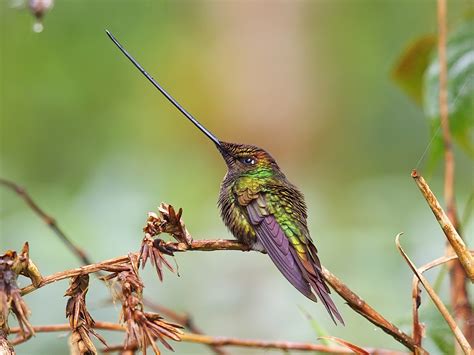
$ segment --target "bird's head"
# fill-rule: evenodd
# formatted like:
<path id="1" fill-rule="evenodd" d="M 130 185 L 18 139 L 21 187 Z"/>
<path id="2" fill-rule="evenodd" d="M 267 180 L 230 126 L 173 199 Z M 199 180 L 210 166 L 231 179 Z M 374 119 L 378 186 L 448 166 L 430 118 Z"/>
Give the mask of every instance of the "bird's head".
<path id="1" fill-rule="evenodd" d="M 276 162 L 269 153 L 262 149 L 252 145 L 236 144 L 234 143 L 220 142 L 217 148 L 223 157 L 228 167 L 229 173 L 239 175 L 243 174 L 248 175 L 258 174 L 263 171 L 274 172 L 280 171 Z"/>

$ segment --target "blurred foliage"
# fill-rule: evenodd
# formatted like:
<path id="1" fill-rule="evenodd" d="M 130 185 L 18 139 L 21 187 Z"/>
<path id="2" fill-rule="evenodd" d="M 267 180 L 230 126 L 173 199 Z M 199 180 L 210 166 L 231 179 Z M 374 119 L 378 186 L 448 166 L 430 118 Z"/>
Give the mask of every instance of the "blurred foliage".
<path id="1" fill-rule="evenodd" d="M 407 47 L 399 59 L 395 66 L 392 74 L 393 78 L 408 95 L 413 98 L 416 103 L 421 105 L 423 100 L 423 78 L 426 70 L 430 62 L 430 55 L 435 47 L 437 38 L 433 35 L 425 35 L 416 40 Z"/>
<path id="2" fill-rule="evenodd" d="M 441 158 L 444 151 L 444 145 L 440 127 L 439 86 L 439 63 L 436 43 L 436 38 L 432 35 L 425 35 L 409 45 L 399 59 L 393 70 L 392 76 L 395 81 L 417 104 L 422 105 L 425 114 L 430 123 L 431 137 L 432 135 L 430 165 L 431 169 Z M 474 146 L 472 142 L 472 137 L 474 125 L 474 17 L 469 17 L 459 25 L 449 36 L 447 42 L 447 65 L 448 75 L 447 88 L 449 119 L 450 129 L 455 139 L 465 151 L 474 157 Z M 451 353 L 454 345 L 451 332 L 439 313 L 434 310 L 426 314 L 427 322 L 433 326 L 427 327 L 427 335 L 442 353 Z M 444 265 L 440 270 L 434 283 L 438 292 L 446 273 Z M 467 203 L 467 209 L 469 209 L 470 197 Z"/>
<path id="3" fill-rule="evenodd" d="M 473 132 L 474 124 L 474 17 L 460 24 L 457 28 L 449 37 L 447 43 L 447 55 L 448 77 L 447 87 L 448 95 L 448 104 L 450 129 L 458 143 L 474 158 Z M 438 58 L 436 55 L 425 72 L 424 84 L 425 88 L 424 93 L 424 111 L 426 115 L 431 121 L 431 126 L 432 134 L 436 134 L 440 125 L 439 98 L 439 63 Z M 442 139 L 436 139 L 435 146 L 442 145 Z"/>
<path id="4" fill-rule="evenodd" d="M 108 259 L 139 248 L 147 211 L 155 210 L 162 200 L 184 208 L 186 225 L 194 238 L 230 237 L 217 212 L 216 199 L 225 167 L 214 147 L 144 80 L 109 41 L 103 30 L 108 27 L 158 81 L 210 130 L 223 140 L 255 144 L 270 151 L 291 181 L 304 191 L 309 210 L 309 227 L 324 264 L 379 311 L 395 323 L 411 314 L 411 274 L 394 248 L 394 235 L 403 230 L 407 235 L 407 250 L 418 264 L 444 254 L 444 236 L 409 175 L 430 139 L 424 115 L 389 81 L 389 73 L 406 42 L 436 29 L 436 1 L 396 1 L 362 0 L 275 2 L 270 5 L 261 1 L 173 1 L 127 0 L 117 1 L 77 0 L 57 2 L 44 18 L 44 31 L 39 34 L 32 31 L 33 18 L 27 10 L 10 9 L 8 0 L 0 3 L 0 174 L 26 187 L 33 197 L 94 260 Z M 162 285 L 149 267 L 144 270 L 145 295 L 178 311 L 190 311 L 197 324 L 210 335 L 314 341 L 314 331 L 295 305 L 302 305 L 330 334 L 365 346 L 401 347 L 334 297 L 346 320 L 347 327 L 334 327 L 321 308 L 300 297 L 265 257 L 251 253 L 222 252 L 177 256 L 181 278 L 166 275 Z M 25 240 L 30 241 L 31 257 L 45 275 L 80 264 L 55 237 L 11 192 L 0 190 L 0 247 L 17 251 Z M 64 322 L 66 283 L 57 283 L 25 298 L 32 311 L 32 324 Z M 88 304 L 94 320 L 118 320 L 118 310 L 102 305 L 109 292 L 99 281 L 91 279 Z M 58 341 L 57 334 L 42 334 L 18 348 L 19 354 L 65 354 L 67 341 Z M 471 162 L 462 154 L 457 156 L 457 198 L 461 206 L 467 202 L 472 181 Z M 449 23 L 455 27 L 471 0 L 449 0 Z M 178 354 L 208 354 L 208 349 L 184 343 L 175 345 Z M 429 183 L 436 192 L 442 191 L 441 175 L 435 171 Z M 472 223 L 463 227 L 469 243 L 473 243 Z M 114 341 L 123 341 L 118 334 L 105 334 Z M 427 340 L 427 347 L 436 354 L 435 345 Z M 45 298 L 55 307 L 43 307 Z"/>
<path id="5" fill-rule="evenodd" d="M 426 328 L 426 337 L 432 340 L 440 354 L 449 354 L 453 352 L 454 347 L 454 338 L 450 329 L 445 320 L 442 316 L 434 306 L 430 305 L 430 307 L 424 309 L 423 314 L 423 318 L 425 323 L 431 325 Z M 450 309 L 451 315 L 453 311 Z"/>
<path id="6" fill-rule="evenodd" d="M 448 83 L 447 81 L 449 119 L 451 132 L 458 143 L 470 156 L 474 158 L 473 132 L 474 122 L 474 17 L 469 17 L 456 28 L 449 36 L 447 43 Z M 432 35 L 427 35 L 418 39 L 408 47 L 399 59 L 393 71 L 393 78 L 418 104 L 422 104 L 424 112 L 430 123 L 431 134 L 433 138 L 431 149 L 431 166 L 438 162 L 443 152 L 443 141 L 440 132 L 439 87 L 439 64 L 436 43 L 436 38 Z"/>

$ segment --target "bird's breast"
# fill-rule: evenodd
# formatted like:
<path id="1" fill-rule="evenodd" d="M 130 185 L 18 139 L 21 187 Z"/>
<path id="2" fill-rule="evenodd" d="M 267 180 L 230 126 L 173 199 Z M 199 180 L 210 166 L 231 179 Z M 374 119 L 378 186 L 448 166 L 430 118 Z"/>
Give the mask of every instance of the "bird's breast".
<path id="1" fill-rule="evenodd" d="M 249 223 L 248 218 L 242 208 L 239 204 L 237 198 L 233 192 L 232 185 L 225 180 L 222 183 L 218 203 L 220 209 L 221 217 L 228 228 L 236 239 L 252 247 L 257 241 L 255 232 L 253 226 Z"/>

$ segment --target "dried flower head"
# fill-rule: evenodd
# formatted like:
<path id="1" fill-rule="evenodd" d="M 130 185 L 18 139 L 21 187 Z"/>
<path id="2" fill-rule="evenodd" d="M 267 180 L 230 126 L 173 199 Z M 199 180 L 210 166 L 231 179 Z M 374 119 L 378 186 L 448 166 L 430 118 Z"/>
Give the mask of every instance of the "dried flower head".
<path id="1" fill-rule="evenodd" d="M 138 275 L 138 260 L 131 255 L 130 270 L 121 272 L 116 276 L 121 285 L 122 297 L 122 307 L 121 322 L 126 326 L 126 336 L 124 344 L 125 349 L 141 348 L 144 354 L 146 349 L 150 345 L 156 354 L 161 354 L 155 343 L 158 339 L 167 349 L 172 350 L 172 348 L 165 338 L 179 341 L 182 333 L 180 325 L 169 323 L 157 314 L 144 312 L 142 300 L 143 284 Z"/>
<path id="2" fill-rule="evenodd" d="M 155 269 L 161 282 L 163 278 L 162 268 L 164 264 L 171 272 L 176 272 L 163 255 L 168 255 L 172 256 L 175 250 L 170 243 L 166 243 L 161 239 L 152 239 L 162 233 L 167 233 L 173 236 L 179 243 L 183 243 L 187 246 L 191 245 L 192 241 L 192 237 L 187 230 L 184 223 L 181 219 L 183 209 L 179 209 L 177 213 L 174 208 L 170 205 L 162 203 L 158 209 L 159 213 L 150 212 L 144 228 L 145 236 L 142 242 L 140 253 L 140 260 L 143 268 L 149 258 Z"/>
<path id="3" fill-rule="evenodd" d="M 0 330 L 0 354 L 3 355 L 15 355 L 15 352 L 13 347 L 10 343 L 7 338 L 7 334 Z"/>
<path id="4" fill-rule="evenodd" d="M 20 254 L 14 251 L 9 250 L 5 254 L 0 256 L 0 330 L 4 333 L 8 334 L 9 330 L 8 323 L 8 318 L 10 311 L 16 316 L 21 330 L 20 336 L 25 339 L 34 335 L 34 331 L 28 320 L 29 310 L 22 297 L 16 281 L 20 274 L 30 278 L 34 286 L 38 286 L 42 278 L 37 268 L 29 257 L 29 246 L 26 242 Z"/>
<path id="5" fill-rule="evenodd" d="M 184 223 L 181 219 L 182 213 L 181 207 L 176 214 L 174 207 L 163 202 L 158 208 L 159 214 L 151 212 L 149 214 L 146 225 L 143 230 L 152 237 L 156 236 L 162 233 L 167 233 L 171 235 L 179 242 L 185 243 L 190 246 L 192 240 L 191 236 L 187 230 Z"/>
<path id="6" fill-rule="evenodd" d="M 150 259 L 152 265 L 155 269 L 161 282 L 163 279 L 163 273 L 162 268 L 164 264 L 171 272 L 175 272 L 175 271 L 169 262 L 165 258 L 163 254 L 170 255 L 174 254 L 164 246 L 164 242 L 160 239 L 153 240 L 153 238 L 148 234 L 146 234 L 142 242 L 140 253 L 140 259 L 142 267 L 144 268 L 148 259 Z"/>
<path id="7" fill-rule="evenodd" d="M 88 273 L 83 275 L 79 275 L 71 278 L 70 286 L 64 295 L 69 297 L 66 308 L 66 316 L 69 320 L 71 331 L 70 344 L 71 352 L 75 354 L 96 354 L 97 351 L 90 338 L 91 333 L 107 347 L 107 345 L 104 338 L 97 333 L 93 328 L 95 322 L 87 310 L 85 298 L 88 290 L 89 281 L 89 277 Z"/>

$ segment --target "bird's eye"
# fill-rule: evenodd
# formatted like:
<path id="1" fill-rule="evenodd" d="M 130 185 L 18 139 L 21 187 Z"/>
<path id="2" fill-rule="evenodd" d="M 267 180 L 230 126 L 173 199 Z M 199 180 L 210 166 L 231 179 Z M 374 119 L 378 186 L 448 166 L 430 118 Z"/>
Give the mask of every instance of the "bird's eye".
<path id="1" fill-rule="evenodd" d="M 241 162 L 247 165 L 254 165 L 255 163 L 255 159 L 251 157 L 245 157 L 241 159 Z"/>

